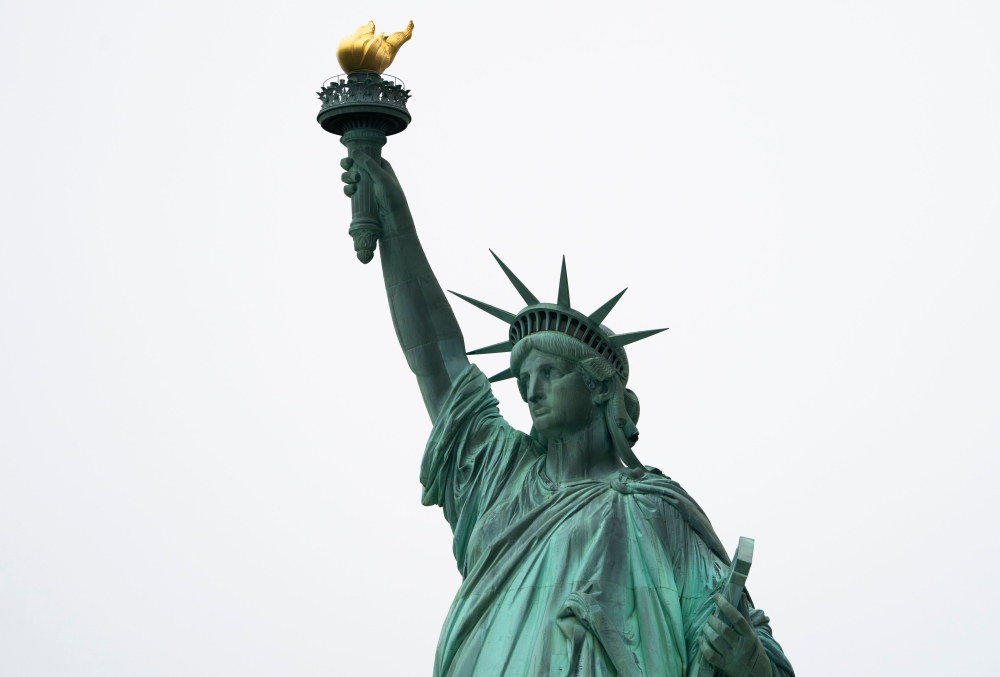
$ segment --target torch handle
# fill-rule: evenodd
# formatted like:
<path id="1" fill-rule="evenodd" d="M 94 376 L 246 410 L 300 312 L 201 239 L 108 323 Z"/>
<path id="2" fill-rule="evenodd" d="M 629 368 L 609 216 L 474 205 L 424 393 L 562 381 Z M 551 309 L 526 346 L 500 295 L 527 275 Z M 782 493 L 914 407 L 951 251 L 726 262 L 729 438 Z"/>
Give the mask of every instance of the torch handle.
<path id="1" fill-rule="evenodd" d="M 351 196 L 352 218 L 348 233 L 353 237 L 357 258 L 365 265 L 372 260 L 381 229 L 378 219 L 378 212 L 372 180 L 363 172 L 359 172 L 360 176 L 355 193 Z M 346 130 L 341 137 L 341 143 L 346 146 L 351 157 L 363 152 L 377 162 L 381 161 L 381 150 L 386 142 L 386 134 L 380 130 L 367 127 Z"/>

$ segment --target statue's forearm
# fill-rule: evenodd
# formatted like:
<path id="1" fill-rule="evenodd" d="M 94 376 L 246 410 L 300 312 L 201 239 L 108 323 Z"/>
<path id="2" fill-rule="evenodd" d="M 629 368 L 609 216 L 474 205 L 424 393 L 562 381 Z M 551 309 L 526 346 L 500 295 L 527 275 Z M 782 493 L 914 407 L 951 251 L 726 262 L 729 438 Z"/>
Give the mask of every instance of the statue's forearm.
<path id="1" fill-rule="evenodd" d="M 401 219 L 403 227 L 383 235 L 379 247 L 383 274 L 392 318 L 396 334 L 409 366 L 416 376 L 427 409 L 433 421 L 450 391 L 452 383 L 468 364 L 461 330 L 450 306 L 430 267 L 408 214 Z"/>

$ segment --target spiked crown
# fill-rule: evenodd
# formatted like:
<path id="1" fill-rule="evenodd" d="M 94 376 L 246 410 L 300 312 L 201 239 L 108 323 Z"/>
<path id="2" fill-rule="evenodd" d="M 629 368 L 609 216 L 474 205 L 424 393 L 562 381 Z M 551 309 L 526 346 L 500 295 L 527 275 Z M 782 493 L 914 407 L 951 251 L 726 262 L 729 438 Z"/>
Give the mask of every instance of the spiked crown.
<path id="1" fill-rule="evenodd" d="M 507 340 L 466 353 L 473 355 L 510 352 L 518 342 L 535 333 L 546 331 L 553 331 L 565 334 L 587 345 L 608 361 L 625 383 L 628 379 L 628 362 L 622 350 L 625 346 L 663 331 L 665 328 L 640 331 L 622 334 L 615 334 L 601 324 L 624 294 L 624 289 L 588 316 L 571 308 L 565 257 L 563 258 L 556 304 L 541 303 L 537 298 L 490 249 L 492 255 L 527 305 L 516 314 L 452 291 L 451 293 L 486 312 L 508 323 L 510 327 Z M 515 376 L 509 368 L 489 378 L 490 382 L 505 380 Z"/>

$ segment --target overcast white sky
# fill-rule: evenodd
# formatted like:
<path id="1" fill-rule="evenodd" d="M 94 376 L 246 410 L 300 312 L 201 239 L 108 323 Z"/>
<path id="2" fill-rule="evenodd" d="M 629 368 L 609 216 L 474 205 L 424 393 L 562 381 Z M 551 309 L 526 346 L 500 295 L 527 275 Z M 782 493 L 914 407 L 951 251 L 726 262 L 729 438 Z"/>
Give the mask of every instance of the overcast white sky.
<path id="1" fill-rule="evenodd" d="M 995 674 L 1000 596 L 997 531 L 1000 430 L 1000 5 L 988 2 L 587 3 L 35 2 L 0 1 L 0 674 L 15 676 L 429 675 L 438 633 L 458 583 L 447 525 L 438 509 L 421 507 L 417 468 L 430 422 L 394 339 L 377 262 L 362 267 L 346 233 L 351 211 L 338 183 L 343 146 L 315 123 L 318 85 L 337 69 L 337 41 L 370 18 L 388 32 L 415 20 L 415 33 L 390 69 L 411 88 L 413 125 L 385 148 L 404 186 L 426 249 L 442 285 L 515 311 L 519 299 L 489 255 L 491 246 L 543 300 L 555 298 L 560 255 L 567 256 L 574 305 L 588 312 L 627 285 L 630 289 L 607 322 L 619 332 L 667 325 L 671 331 L 631 347 L 632 387 L 643 401 L 638 456 L 681 482 L 705 508 L 726 545 L 745 535 L 758 539 L 749 587 L 801 676 Z M 501 340 L 503 324 L 466 305 L 455 307 L 470 348 Z M 496 388 L 505 416 L 526 427 L 527 415 L 510 381 Z M 503 356 L 478 360 L 489 374 L 505 367 Z"/>

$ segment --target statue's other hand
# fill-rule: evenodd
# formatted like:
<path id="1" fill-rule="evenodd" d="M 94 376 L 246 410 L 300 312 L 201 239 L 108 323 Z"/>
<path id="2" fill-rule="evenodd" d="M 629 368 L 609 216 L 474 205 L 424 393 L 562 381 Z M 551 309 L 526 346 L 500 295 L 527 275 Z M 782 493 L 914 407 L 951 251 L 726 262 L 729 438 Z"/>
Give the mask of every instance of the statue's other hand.
<path id="1" fill-rule="evenodd" d="M 764 650 L 759 638 L 747 618 L 741 613 L 721 595 L 716 595 L 715 600 L 718 607 L 730 624 L 725 623 L 721 618 L 713 615 L 703 627 L 699 644 L 704 661 L 720 670 L 729 677 L 771 677 L 772 673 L 770 660 Z"/>
<path id="2" fill-rule="evenodd" d="M 341 167 L 346 170 L 341 177 L 345 184 L 344 193 L 348 196 L 352 196 L 358 191 L 358 184 L 364 174 L 371 179 L 382 227 L 387 231 L 395 230 L 409 222 L 409 212 L 404 193 L 389 162 L 383 158 L 380 162 L 363 153 L 359 153 L 353 157 L 348 157 L 341 160 Z"/>

